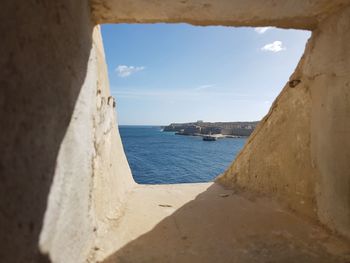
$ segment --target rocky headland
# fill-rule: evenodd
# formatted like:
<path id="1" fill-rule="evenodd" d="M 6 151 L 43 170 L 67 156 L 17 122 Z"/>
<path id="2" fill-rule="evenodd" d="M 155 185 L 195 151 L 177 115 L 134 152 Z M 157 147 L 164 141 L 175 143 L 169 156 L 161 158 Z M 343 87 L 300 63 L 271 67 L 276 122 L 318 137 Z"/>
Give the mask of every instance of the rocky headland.
<path id="1" fill-rule="evenodd" d="M 240 137 L 245 136 L 249 136 L 254 130 L 258 123 L 257 121 L 253 122 L 212 122 L 196 121 L 198 122 L 184 123 L 171 123 L 170 125 L 163 127 L 163 132 L 175 132 L 180 135 L 192 135 L 196 136 L 207 135 L 221 135 L 226 137 L 235 136 Z"/>

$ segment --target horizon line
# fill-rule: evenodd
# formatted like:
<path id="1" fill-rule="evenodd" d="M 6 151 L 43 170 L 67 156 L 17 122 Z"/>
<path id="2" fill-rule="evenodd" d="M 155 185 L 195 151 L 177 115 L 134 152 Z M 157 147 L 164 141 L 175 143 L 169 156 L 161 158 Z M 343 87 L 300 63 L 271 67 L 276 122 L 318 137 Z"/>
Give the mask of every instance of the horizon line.
<path id="1" fill-rule="evenodd" d="M 183 124 L 188 123 L 195 123 L 199 121 L 197 120 L 198 121 L 182 122 L 171 122 L 167 124 L 125 124 L 117 123 L 118 126 L 167 126 L 173 123 Z M 247 120 L 243 121 L 239 120 L 240 121 L 204 121 L 202 122 L 209 123 L 221 123 L 238 122 L 259 122 L 262 120 Z"/>

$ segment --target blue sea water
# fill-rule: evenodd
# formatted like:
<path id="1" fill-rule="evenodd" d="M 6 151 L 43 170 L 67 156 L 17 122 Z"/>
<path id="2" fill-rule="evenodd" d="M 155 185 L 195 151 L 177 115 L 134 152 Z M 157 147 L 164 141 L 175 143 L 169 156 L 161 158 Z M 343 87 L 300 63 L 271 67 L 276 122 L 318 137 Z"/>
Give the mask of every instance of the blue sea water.
<path id="1" fill-rule="evenodd" d="M 162 132 L 161 127 L 141 126 L 119 126 L 119 128 L 125 152 L 135 180 L 139 184 L 162 184 L 183 183 L 206 182 L 211 181 L 225 170 L 234 159 L 245 143 L 246 138 L 226 138 L 211 142 L 203 141 L 201 137 L 176 135 L 172 132 Z"/>

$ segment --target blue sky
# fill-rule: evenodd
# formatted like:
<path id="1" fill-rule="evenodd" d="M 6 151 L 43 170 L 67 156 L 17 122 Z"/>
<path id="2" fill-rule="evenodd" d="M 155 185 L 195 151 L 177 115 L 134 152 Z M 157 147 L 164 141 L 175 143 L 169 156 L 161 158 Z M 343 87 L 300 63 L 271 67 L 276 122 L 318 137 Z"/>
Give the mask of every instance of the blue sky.
<path id="1" fill-rule="evenodd" d="M 309 31 L 286 30 L 271 28 L 198 27 L 184 24 L 118 24 L 120 25 L 102 25 L 102 33 L 108 67 L 109 77 L 112 95 L 116 98 L 119 124 L 140 125 L 164 125 L 174 122 L 189 122 L 198 120 L 211 121 L 247 121 L 260 120 L 266 113 L 294 70 L 304 50 L 306 42 L 310 35 Z"/>

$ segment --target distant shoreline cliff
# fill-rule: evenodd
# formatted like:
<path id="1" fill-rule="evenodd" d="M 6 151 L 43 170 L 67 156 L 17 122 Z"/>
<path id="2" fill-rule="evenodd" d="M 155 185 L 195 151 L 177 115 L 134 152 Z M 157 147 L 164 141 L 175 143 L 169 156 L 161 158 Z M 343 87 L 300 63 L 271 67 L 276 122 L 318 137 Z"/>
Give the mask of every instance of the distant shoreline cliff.
<path id="1" fill-rule="evenodd" d="M 252 133 L 259 122 L 258 121 L 252 122 L 210 122 L 196 121 L 198 122 L 184 123 L 171 123 L 170 125 L 163 127 L 163 132 L 175 132 L 181 135 L 206 135 L 210 134 L 214 135 L 216 134 L 238 136 L 248 136 Z"/>

